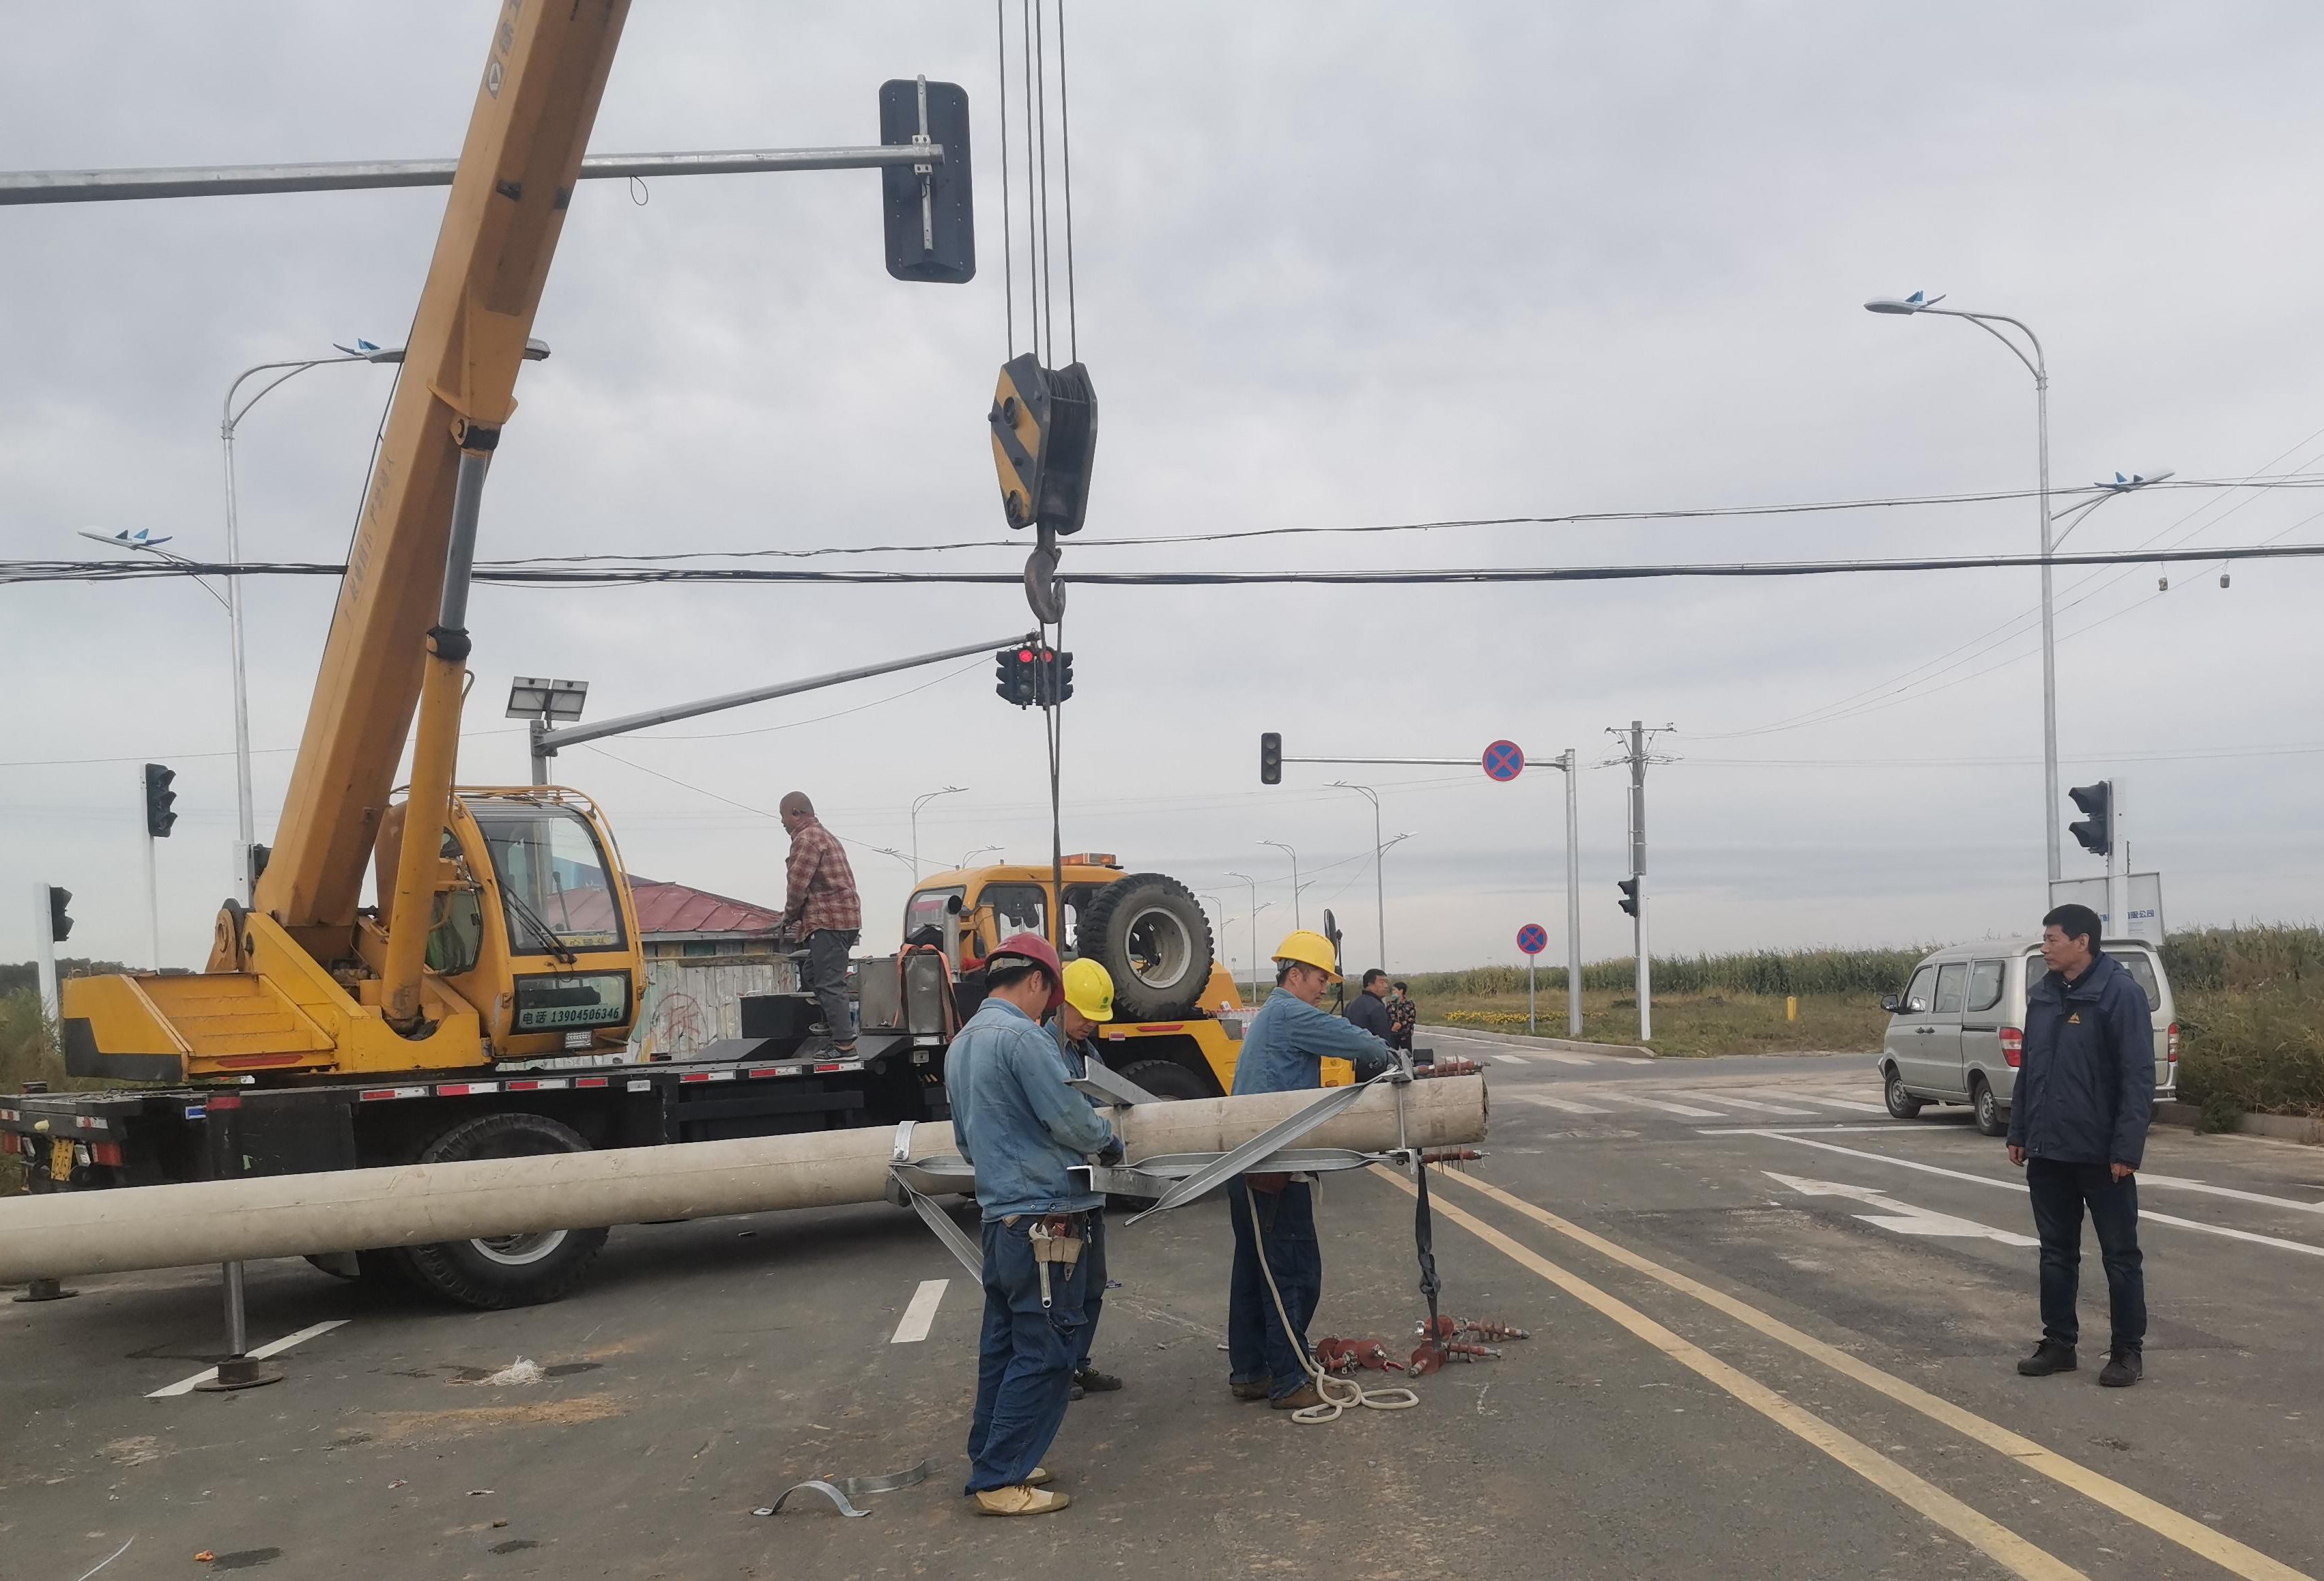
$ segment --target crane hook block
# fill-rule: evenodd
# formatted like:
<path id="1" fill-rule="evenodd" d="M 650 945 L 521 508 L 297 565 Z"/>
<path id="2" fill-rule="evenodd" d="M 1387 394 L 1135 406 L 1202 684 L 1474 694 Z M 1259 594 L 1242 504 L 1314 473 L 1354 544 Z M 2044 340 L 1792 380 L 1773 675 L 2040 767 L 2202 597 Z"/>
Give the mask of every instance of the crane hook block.
<path id="1" fill-rule="evenodd" d="M 1040 525 L 1062 536 L 1078 532 L 1084 523 L 1097 428 L 1097 402 L 1084 365 L 1077 362 L 1057 371 L 1043 367 L 1029 352 L 1003 364 L 989 419 L 1005 516 L 1012 529 Z"/>

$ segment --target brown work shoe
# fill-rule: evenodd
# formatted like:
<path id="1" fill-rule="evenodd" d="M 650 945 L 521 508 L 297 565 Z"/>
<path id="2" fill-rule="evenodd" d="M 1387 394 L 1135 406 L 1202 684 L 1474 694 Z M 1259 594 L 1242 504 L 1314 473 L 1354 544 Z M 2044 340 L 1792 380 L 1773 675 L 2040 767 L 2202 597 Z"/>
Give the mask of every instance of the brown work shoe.
<path id="1" fill-rule="evenodd" d="M 1290 1395 L 1270 1399 L 1270 1409 L 1281 1410 L 1296 1410 L 1322 1405 L 1325 1402 L 1316 1386 L 1310 1382 Z"/>
<path id="2" fill-rule="evenodd" d="M 1231 1392 L 1237 1401 L 1250 1401 L 1268 1399 L 1271 1387 L 1266 1379 L 1248 1382 L 1234 1382 L 1230 1383 Z"/>
<path id="3" fill-rule="evenodd" d="M 1031 1515 L 1062 1510 L 1071 1503 L 1070 1495 L 1020 1484 L 977 1493 L 974 1497 L 981 1514 L 998 1516 Z"/>

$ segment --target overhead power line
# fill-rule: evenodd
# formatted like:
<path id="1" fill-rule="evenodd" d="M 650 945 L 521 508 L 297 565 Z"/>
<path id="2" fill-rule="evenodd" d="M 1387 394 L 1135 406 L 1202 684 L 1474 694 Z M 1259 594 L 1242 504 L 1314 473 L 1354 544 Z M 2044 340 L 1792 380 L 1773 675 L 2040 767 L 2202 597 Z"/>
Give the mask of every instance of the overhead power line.
<path id="1" fill-rule="evenodd" d="M 1754 578 L 2017 569 L 2094 567 L 2324 557 L 2324 543 L 2261 544 L 2190 549 L 2146 549 L 2068 554 L 1969 555 L 1897 558 L 1574 566 L 1226 571 L 1166 570 L 1062 573 L 1060 580 L 1088 586 L 1138 587 L 1465 585 L 1616 581 L 1682 578 Z M 881 586 L 1011 586 L 1022 583 L 1019 572 L 778 569 L 763 568 L 653 568 L 479 562 L 473 574 L 476 582 L 512 587 L 624 587 L 655 585 L 843 584 Z M 186 576 L 339 577 L 344 566 L 319 562 L 257 562 L 0 560 L 0 584 L 129 581 Z"/>

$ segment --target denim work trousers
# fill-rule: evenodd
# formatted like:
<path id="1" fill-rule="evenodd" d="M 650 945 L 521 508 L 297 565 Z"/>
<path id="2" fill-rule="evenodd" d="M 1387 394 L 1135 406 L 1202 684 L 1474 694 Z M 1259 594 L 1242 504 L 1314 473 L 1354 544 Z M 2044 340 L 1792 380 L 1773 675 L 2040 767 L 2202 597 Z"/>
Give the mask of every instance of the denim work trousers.
<path id="1" fill-rule="evenodd" d="M 1240 1177 L 1228 1185 L 1228 1204 L 1235 1234 L 1228 1334 L 1231 1382 L 1268 1382 L 1272 1398 L 1286 1397 L 1312 1382 L 1304 1361 L 1307 1352 L 1307 1328 L 1321 1298 L 1322 1262 L 1314 1220 L 1312 1186 L 1293 1181 L 1276 1193 L 1251 1190 Z M 1259 1262 L 1262 1250 L 1297 1340 L 1287 1336 Z M 1251 1216 L 1255 1202 L 1260 1228 L 1255 1235 Z"/>
<path id="2" fill-rule="evenodd" d="M 2136 1176 L 2113 1181 L 2109 1165 L 2064 1162 L 2036 1158 L 2027 1160 L 2026 1176 L 2040 1245 L 2040 1300 L 2044 1338 L 2070 1347 L 2077 1345 L 2080 1327 L 2076 1309 L 2085 1205 L 2097 1234 L 2108 1288 L 2112 1349 L 2141 1352 L 2147 1326 L 2142 1253 L 2137 1243 Z"/>
<path id="3" fill-rule="evenodd" d="M 851 953 L 860 937 L 860 930 L 816 929 L 808 936 L 808 990 L 816 996 L 827 1032 L 834 1043 L 853 1043 L 855 1033 L 844 985 Z"/>
<path id="4" fill-rule="evenodd" d="M 967 1446 L 972 1468 L 964 1491 L 971 1493 L 1019 1484 L 1038 1466 L 1058 1432 L 1066 1410 L 1083 1311 L 1087 1253 L 1070 1269 L 1053 1264 L 1049 1271 L 1051 1306 L 1044 1311 L 1038 1270 L 1032 1253 L 1028 1233 L 1040 1216 L 1028 1213 L 1010 1225 L 991 1220 L 982 1225 L 984 1309 L 976 1401 Z"/>
<path id="5" fill-rule="evenodd" d="M 1073 1359 L 1073 1371 L 1078 1373 L 1089 1367 L 1095 1333 L 1101 1319 L 1108 1278 L 1105 1248 L 1103 1211 L 1102 1207 L 1086 1214 L 1086 1240 L 1078 1270 L 1084 1282 L 1083 1303 L 1084 1321 L 1078 1331 Z"/>

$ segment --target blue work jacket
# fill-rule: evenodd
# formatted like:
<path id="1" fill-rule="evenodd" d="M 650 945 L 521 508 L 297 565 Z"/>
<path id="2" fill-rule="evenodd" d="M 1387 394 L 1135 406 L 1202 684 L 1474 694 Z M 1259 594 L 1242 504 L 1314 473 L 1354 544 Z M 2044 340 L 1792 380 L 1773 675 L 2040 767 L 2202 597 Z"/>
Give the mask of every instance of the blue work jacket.
<path id="1" fill-rule="evenodd" d="M 1114 1136 L 1111 1126 L 1067 1081 L 1066 1066 L 1051 1034 L 1015 1006 L 998 997 L 988 997 L 949 1046 L 945 1055 L 945 1085 L 956 1143 L 976 1170 L 976 1194 L 983 1220 L 991 1222 L 1026 1213 L 1075 1213 L 1100 1207 L 1102 1194 L 1074 1189 L 1068 1170 L 1105 1148 Z"/>
<path id="2" fill-rule="evenodd" d="M 1278 985 L 1253 1018 L 1240 1045 L 1232 1090 L 1234 1096 L 1316 1088 L 1322 1085 L 1321 1059 L 1328 1057 L 1351 1060 L 1359 1080 L 1379 1074 L 1395 1061 L 1386 1041 L 1315 1006 L 1310 1005 Z"/>
<path id="3" fill-rule="evenodd" d="M 2120 963 L 2100 952 L 2079 979 L 2069 985 L 2059 972 L 2048 972 L 2029 988 L 2021 1066 L 2012 1096 L 2007 1142 L 2034 1157 L 2066 1162 L 2139 1164 L 2152 1113 L 2154 1070 L 2152 1013 L 2142 987 Z"/>

